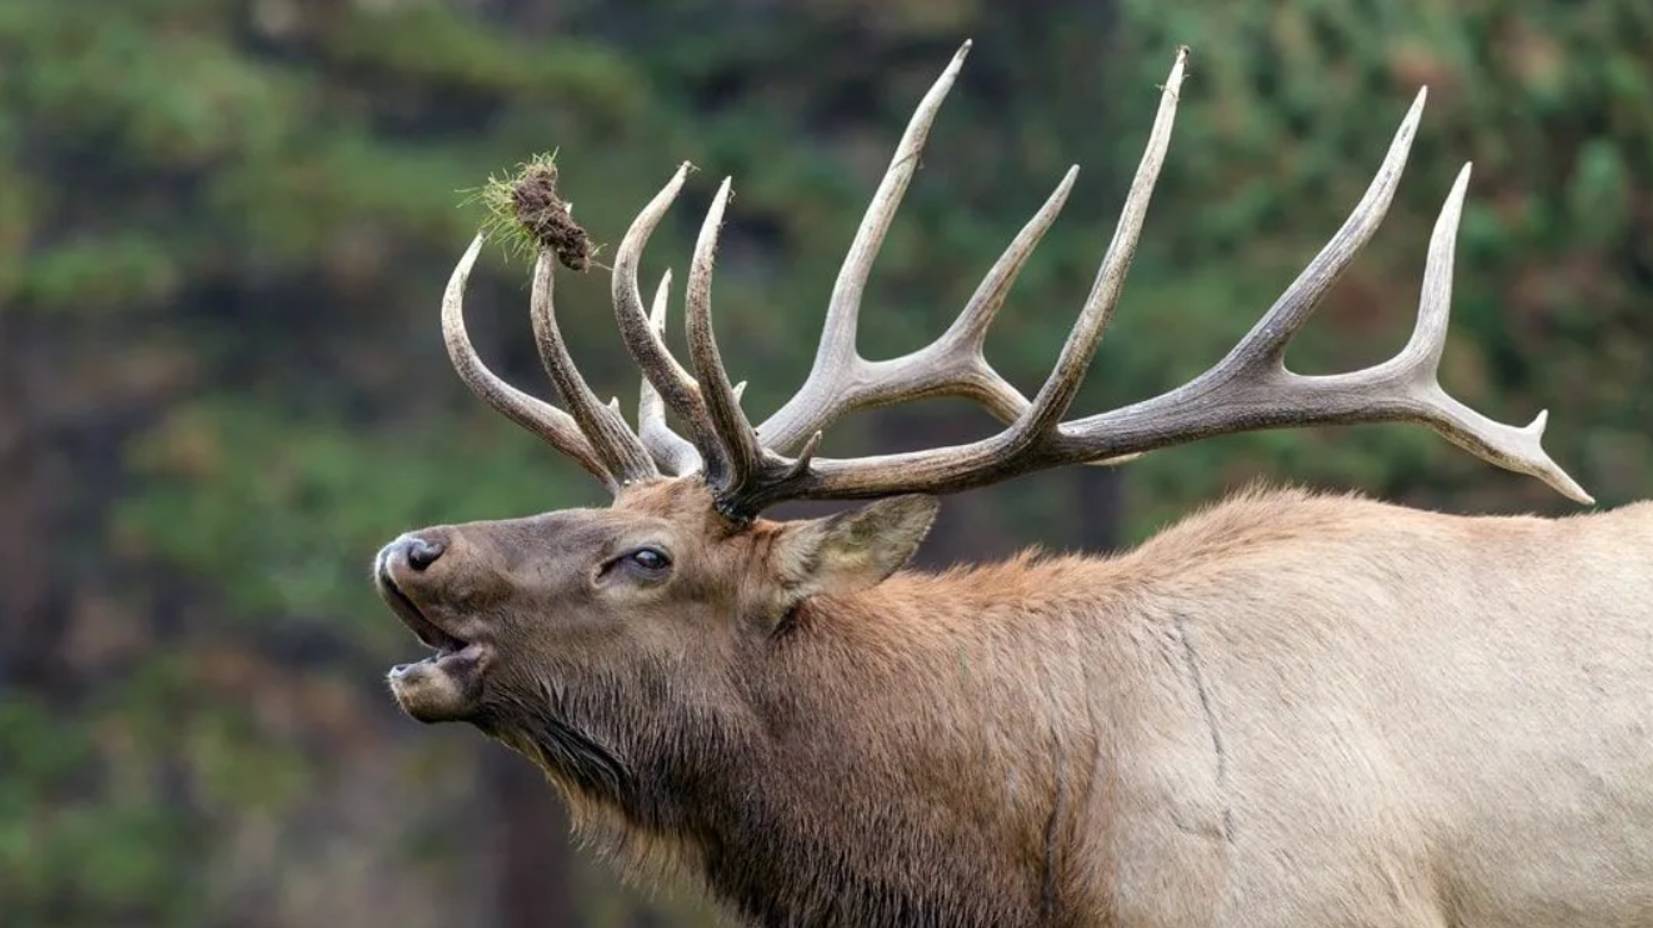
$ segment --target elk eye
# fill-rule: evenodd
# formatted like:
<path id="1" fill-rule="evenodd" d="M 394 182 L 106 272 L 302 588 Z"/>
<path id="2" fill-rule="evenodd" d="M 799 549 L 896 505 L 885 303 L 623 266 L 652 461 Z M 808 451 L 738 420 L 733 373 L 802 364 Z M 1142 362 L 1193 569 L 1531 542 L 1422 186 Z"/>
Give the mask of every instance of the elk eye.
<path id="1" fill-rule="evenodd" d="M 670 558 L 663 552 L 655 548 L 643 547 L 631 552 L 623 557 L 626 561 L 647 572 L 653 573 L 661 571 L 669 567 L 671 563 Z"/>

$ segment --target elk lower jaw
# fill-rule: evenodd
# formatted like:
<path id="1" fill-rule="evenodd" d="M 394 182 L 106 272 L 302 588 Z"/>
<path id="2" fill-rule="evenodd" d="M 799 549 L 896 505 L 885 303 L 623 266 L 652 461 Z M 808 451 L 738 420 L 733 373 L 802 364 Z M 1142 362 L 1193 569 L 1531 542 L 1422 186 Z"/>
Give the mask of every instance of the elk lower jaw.
<path id="1" fill-rule="evenodd" d="M 387 682 L 399 705 L 412 717 L 423 722 L 455 721 L 470 717 L 480 702 L 483 674 L 492 652 L 484 643 L 472 642 L 456 650 L 442 650 L 420 661 L 395 666 L 388 673 Z"/>
<path id="2" fill-rule="evenodd" d="M 387 673 L 387 683 L 398 703 L 411 717 L 423 722 L 453 721 L 468 718 L 480 702 L 483 675 L 493 655 L 492 648 L 484 642 L 463 640 L 447 631 L 428 618 L 396 584 L 386 568 L 381 563 L 376 578 L 381 595 L 419 640 L 436 652 L 420 661 L 396 665 Z"/>

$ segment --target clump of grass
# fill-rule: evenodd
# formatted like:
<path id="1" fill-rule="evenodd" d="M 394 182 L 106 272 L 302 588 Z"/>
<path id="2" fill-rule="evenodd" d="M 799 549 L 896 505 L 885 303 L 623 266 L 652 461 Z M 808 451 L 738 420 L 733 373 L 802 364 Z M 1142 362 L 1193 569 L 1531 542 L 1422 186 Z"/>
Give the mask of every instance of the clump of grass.
<path id="1" fill-rule="evenodd" d="M 558 170 L 555 162 L 556 152 L 536 154 L 503 176 L 490 175 L 487 183 L 471 192 L 466 202 L 478 203 L 485 211 L 483 230 L 488 237 L 502 243 L 509 255 L 531 258 L 542 249 L 550 249 L 566 268 L 584 272 L 591 264 L 595 250 L 585 229 L 572 219 L 570 202 L 562 199 L 557 190 Z"/>

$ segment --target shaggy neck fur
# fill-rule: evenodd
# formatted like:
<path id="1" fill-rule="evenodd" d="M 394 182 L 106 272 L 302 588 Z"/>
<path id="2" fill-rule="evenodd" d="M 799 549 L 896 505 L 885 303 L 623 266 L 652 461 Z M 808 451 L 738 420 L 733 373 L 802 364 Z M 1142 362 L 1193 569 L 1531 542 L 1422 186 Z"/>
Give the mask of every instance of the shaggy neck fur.
<path id="1" fill-rule="evenodd" d="M 775 648 L 772 668 L 751 694 L 767 726 L 767 766 L 743 784 L 725 821 L 708 823 L 712 833 L 727 836 L 705 860 L 710 884 L 758 924 L 1011 926 L 1050 923 L 1060 905 L 1062 808 L 1070 791 L 1089 787 L 1075 779 L 1071 755 L 1087 770 L 1100 741 L 1082 706 L 1064 705 L 1085 669 L 1072 648 L 1048 648 L 1051 637 L 1072 640 L 1077 620 L 1103 611 L 1093 582 L 1105 582 L 1106 562 L 1066 559 L 1039 563 L 1026 560 L 937 576 L 904 573 L 858 596 L 810 601 Z"/>
<path id="2" fill-rule="evenodd" d="M 568 797 L 582 835 L 647 875 L 686 870 L 754 924 L 1011 926 L 1054 923 L 1062 905 L 1068 806 L 1085 803 L 1100 742 L 1097 721 L 1083 697 L 1095 684 L 1081 643 L 1092 637 L 1117 581 L 1114 561 L 1022 558 L 1003 564 L 936 575 L 904 573 L 854 596 L 818 597 L 801 606 L 745 664 L 754 672 L 737 683 L 739 712 L 720 711 L 712 698 L 697 712 L 692 694 L 660 693 L 612 682 L 543 686 L 538 700 L 495 709 L 510 725 L 485 726 L 535 759 Z M 671 713 L 674 721 L 648 727 L 681 733 L 670 741 L 612 747 L 586 730 L 586 720 L 612 719 L 618 714 Z M 625 699 L 580 703 L 578 693 L 630 693 Z"/>

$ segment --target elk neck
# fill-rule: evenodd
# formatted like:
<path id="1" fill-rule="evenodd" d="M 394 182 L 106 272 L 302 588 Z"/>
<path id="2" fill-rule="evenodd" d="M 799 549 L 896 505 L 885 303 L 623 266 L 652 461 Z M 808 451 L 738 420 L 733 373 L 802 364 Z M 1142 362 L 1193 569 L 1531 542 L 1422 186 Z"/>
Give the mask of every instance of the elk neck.
<path id="1" fill-rule="evenodd" d="M 1071 843 L 1072 811 L 1089 804 L 1102 741 L 1094 695 L 1106 692 L 1106 628 L 1117 564 L 1106 559 L 1023 557 L 1005 563 L 938 574 L 901 573 L 873 589 L 850 596 L 816 597 L 796 611 L 747 685 L 747 700 L 761 732 L 752 739 L 758 761 L 724 768 L 700 784 L 711 794 L 694 797 L 704 874 L 714 890 L 760 923 L 880 924 L 940 916 L 942 924 L 1046 924 L 1061 905 L 1063 857 Z M 782 898 L 769 893 L 775 885 L 792 887 Z"/>

